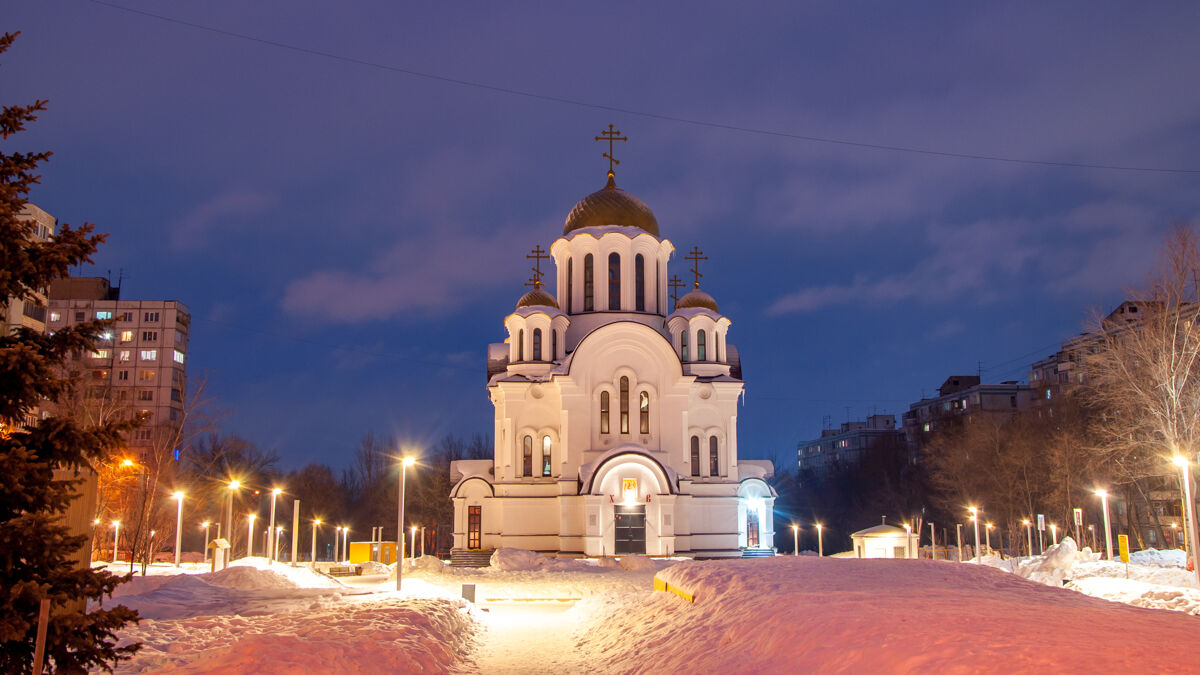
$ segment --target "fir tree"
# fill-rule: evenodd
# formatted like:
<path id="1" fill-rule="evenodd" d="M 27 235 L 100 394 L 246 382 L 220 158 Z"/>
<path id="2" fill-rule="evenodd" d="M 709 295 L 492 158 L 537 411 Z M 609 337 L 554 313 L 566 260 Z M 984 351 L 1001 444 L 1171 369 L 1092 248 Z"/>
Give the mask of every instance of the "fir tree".
<path id="1" fill-rule="evenodd" d="M 62 365 L 67 358 L 89 349 L 103 324 L 94 322 L 48 335 L 22 328 L 0 336 L 0 435 L 0 673 L 31 673 L 40 600 L 52 601 L 44 661 L 49 670 L 68 673 L 110 668 L 136 651 L 139 645 L 118 647 L 114 632 L 138 616 L 126 607 L 83 609 L 82 600 L 99 600 L 110 594 L 123 578 L 77 565 L 73 558 L 89 537 L 72 535 L 61 519 L 71 501 L 79 479 L 55 480 L 55 471 L 78 471 L 110 453 L 119 443 L 122 424 L 86 428 L 60 416 L 27 423 L 27 416 L 39 406 L 60 396 L 70 384 L 62 375 Z M 30 187 L 39 181 L 36 169 L 51 153 L 0 152 L 0 298 L 20 297 L 32 300 L 34 290 L 47 288 L 53 279 L 66 276 L 71 265 L 91 261 L 90 256 L 105 239 L 88 224 L 75 228 L 63 225 L 50 241 L 40 242 L 33 238 L 34 222 L 21 215 Z M 34 120 L 47 103 L 40 100 L 28 106 L 5 106 L 0 114 L 0 139 L 6 140 Z M 17 34 L 0 36 L 0 54 L 8 50 Z"/>

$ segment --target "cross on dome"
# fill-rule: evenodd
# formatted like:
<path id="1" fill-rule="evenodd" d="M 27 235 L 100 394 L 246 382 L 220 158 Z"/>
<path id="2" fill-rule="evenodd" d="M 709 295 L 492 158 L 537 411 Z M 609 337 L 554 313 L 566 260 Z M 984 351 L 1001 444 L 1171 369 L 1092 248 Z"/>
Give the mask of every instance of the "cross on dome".
<path id="1" fill-rule="evenodd" d="M 676 275 L 672 275 L 668 285 L 671 290 L 671 297 L 673 302 L 677 303 L 679 298 L 679 290 L 687 285 Z"/>
<path id="2" fill-rule="evenodd" d="M 627 141 L 628 137 L 620 136 L 620 130 L 614 130 L 614 124 L 608 124 L 608 130 L 601 131 L 601 135 L 594 138 L 595 141 L 607 141 L 609 146 L 608 152 L 601 155 L 609 160 L 609 166 L 608 175 L 610 179 L 614 177 L 614 165 L 619 165 L 620 161 L 614 158 L 613 145 L 614 141 Z"/>
<path id="3" fill-rule="evenodd" d="M 525 256 L 528 259 L 533 259 L 535 263 L 531 270 L 534 274 L 529 281 L 524 284 L 527 286 L 531 286 L 536 290 L 545 285 L 542 279 L 544 275 L 540 270 L 540 264 L 541 260 L 550 258 L 546 251 L 541 248 L 539 243 L 530 253 Z"/>
<path id="4" fill-rule="evenodd" d="M 699 262 L 708 260 L 708 257 L 703 255 L 703 253 L 698 247 L 694 246 L 692 251 L 688 255 L 684 257 L 685 259 L 694 262 L 691 271 L 694 276 L 694 288 L 698 289 L 700 286 L 700 280 L 703 275 L 699 272 Z"/>

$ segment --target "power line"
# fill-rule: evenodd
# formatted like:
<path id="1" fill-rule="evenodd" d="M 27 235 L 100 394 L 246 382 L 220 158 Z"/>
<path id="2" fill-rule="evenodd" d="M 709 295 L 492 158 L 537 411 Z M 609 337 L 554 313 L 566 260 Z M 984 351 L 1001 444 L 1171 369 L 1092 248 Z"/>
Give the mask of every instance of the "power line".
<path id="1" fill-rule="evenodd" d="M 1154 167 L 1044 160 L 973 153 L 955 152 L 907 146 L 872 143 L 772 130 L 694 119 L 601 103 L 597 103 L 410 69 L 281 42 L 124 6 L 103 0 L 87 0 L 92 3 L 124 12 L 294 52 L 415 77 L 537 100 L 707 128 L 800 141 L 938 157 L 1051 167 L 1173 174 L 1200 174 L 1200 169 Z"/>

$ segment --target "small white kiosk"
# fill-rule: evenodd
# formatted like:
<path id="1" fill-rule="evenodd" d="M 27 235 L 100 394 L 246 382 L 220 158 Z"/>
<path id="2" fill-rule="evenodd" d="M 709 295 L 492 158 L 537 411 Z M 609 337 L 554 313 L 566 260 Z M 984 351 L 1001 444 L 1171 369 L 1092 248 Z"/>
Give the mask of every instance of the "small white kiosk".
<path id="1" fill-rule="evenodd" d="M 916 558 L 918 548 L 917 535 L 901 527 L 889 525 L 885 523 L 856 532 L 851 535 L 856 558 Z"/>
<path id="2" fill-rule="evenodd" d="M 209 543 L 210 556 L 211 562 L 210 571 L 214 572 L 222 570 L 228 566 L 230 555 L 230 544 L 228 540 L 223 538 L 218 538 Z"/>

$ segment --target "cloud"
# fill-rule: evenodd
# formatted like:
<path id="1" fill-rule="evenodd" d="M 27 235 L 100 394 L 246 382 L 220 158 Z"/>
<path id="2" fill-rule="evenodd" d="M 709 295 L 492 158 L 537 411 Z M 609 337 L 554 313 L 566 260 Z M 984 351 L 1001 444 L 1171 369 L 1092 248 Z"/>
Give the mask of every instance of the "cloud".
<path id="1" fill-rule="evenodd" d="M 274 196 L 263 192 L 242 188 L 234 188 L 217 195 L 196 207 L 169 226 L 171 247 L 176 250 L 189 250 L 202 248 L 214 233 L 246 225 L 249 219 L 260 214 L 274 204 L 276 200 Z"/>

